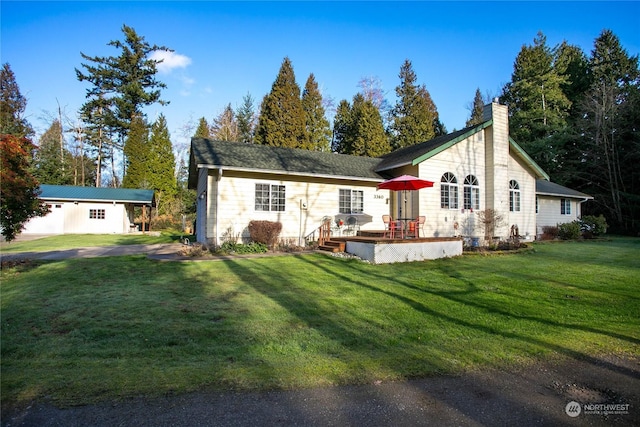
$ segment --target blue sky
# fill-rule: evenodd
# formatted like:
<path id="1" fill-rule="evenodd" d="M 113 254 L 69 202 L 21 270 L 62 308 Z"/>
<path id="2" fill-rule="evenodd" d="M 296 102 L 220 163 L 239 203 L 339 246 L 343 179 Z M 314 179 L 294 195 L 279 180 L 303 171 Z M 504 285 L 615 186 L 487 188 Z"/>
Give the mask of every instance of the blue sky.
<path id="1" fill-rule="evenodd" d="M 538 31 L 544 32 L 551 47 L 565 40 L 589 53 L 602 29 L 609 28 L 619 37 L 624 48 L 632 55 L 640 53 L 640 2 L 234 2 L 113 1 L 109 2 L 1 1 L 1 62 L 10 64 L 22 93 L 28 98 L 27 117 L 39 133 L 45 131 L 59 103 L 67 115 L 73 117 L 85 99 L 86 83 L 77 81 L 74 69 L 81 66 L 80 52 L 93 56 L 119 55 L 120 51 L 106 44 L 112 40 L 123 40 L 122 24 L 130 25 L 151 44 L 164 45 L 176 51 L 157 78 L 169 86 L 162 94 L 169 106 L 151 108 L 146 111 L 152 121 L 161 111 L 165 115 L 175 144 L 185 144 L 189 137 L 180 129 L 204 116 L 210 122 L 230 103 L 235 109 L 247 93 L 251 94 L 257 107 L 264 95 L 268 93 L 285 55 L 291 59 L 298 83 L 302 88 L 309 74 L 313 73 L 324 95 L 333 98 L 336 106 L 341 99 L 351 100 L 358 91 L 358 82 L 364 77 L 375 77 L 380 80 L 390 102 L 394 103 L 399 70 L 405 59 L 411 60 L 419 82 L 426 85 L 448 130 L 463 128 L 476 89 L 496 96 L 510 78 L 516 56 L 524 44 L 531 44 Z"/>

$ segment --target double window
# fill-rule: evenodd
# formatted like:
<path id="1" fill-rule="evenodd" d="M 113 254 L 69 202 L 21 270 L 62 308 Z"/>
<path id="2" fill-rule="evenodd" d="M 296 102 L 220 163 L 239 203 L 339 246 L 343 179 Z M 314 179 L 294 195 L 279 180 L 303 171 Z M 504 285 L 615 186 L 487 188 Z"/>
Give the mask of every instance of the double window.
<path id="1" fill-rule="evenodd" d="M 281 212 L 285 211 L 285 185 L 255 184 L 255 211 L 274 211 Z"/>
<path id="2" fill-rule="evenodd" d="M 510 212 L 518 212 L 521 210 L 520 197 L 520 190 L 518 182 L 514 180 L 510 180 L 509 185 L 509 208 Z"/>
<path id="3" fill-rule="evenodd" d="M 89 209 L 89 218 L 92 219 L 105 219 L 105 209 Z"/>
<path id="4" fill-rule="evenodd" d="M 339 213 L 346 214 L 355 214 L 364 212 L 363 205 L 363 191 L 361 190 L 339 189 Z"/>
<path id="5" fill-rule="evenodd" d="M 442 176 L 441 181 L 441 208 L 446 209 L 458 209 L 458 192 L 457 179 L 452 173 L 448 172 Z"/>
<path id="6" fill-rule="evenodd" d="M 472 209 L 479 210 L 480 201 L 479 190 L 479 184 L 477 178 L 473 175 L 468 175 L 464 181 L 464 209 Z"/>
<path id="7" fill-rule="evenodd" d="M 570 199 L 564 199 L 564 198 L 560 200 L 561 204 L 561 215 L 571 215 L 571 203 Z"/>

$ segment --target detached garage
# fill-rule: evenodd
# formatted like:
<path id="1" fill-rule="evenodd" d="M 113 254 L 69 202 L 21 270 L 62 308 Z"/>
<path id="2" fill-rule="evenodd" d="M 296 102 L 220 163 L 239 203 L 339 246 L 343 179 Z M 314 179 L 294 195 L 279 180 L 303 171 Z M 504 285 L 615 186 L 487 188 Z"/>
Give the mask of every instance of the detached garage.
<path id="1" fill-rule="evenodd" d="M 44 217 L 33 218 L 25 224 L 24 234 L 123 234 L 138 231 L 140 227 L 134 225 L 134 207 L 143 207 L 143 221 L 141 225 L 142 231 L 149 230 L 151 208 L 154 204 L 154 190 L 136 189 L 68 186 L 56 185 L 41 185 L 40 199 L 46 203 L 50 212 Z"/>

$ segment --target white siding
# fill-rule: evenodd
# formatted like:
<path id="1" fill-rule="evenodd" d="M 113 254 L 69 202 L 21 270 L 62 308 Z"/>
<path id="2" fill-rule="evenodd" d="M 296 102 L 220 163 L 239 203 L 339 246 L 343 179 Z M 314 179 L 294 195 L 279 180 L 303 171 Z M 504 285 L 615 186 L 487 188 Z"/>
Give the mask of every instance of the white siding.
<path id="1" fill-rule="evenodd" d="M 579 218 L 581 213 L 580 211 L 582 199 L 570 199 L 571 212 L 569 215 L 561 214 L 561 197 L 541 195 L 538 198 L 538 214 L 536 215 L 537 225 L 537 235 L 542 234 L 542 227 L 547 226 L 557 226 L 558 224 L 569 223 Z"/>
<path id="2" fill-rule="evenodd" d="M 536 178 L 528 168 L 521 163 L 514 157 L 510 155 L 509 164 L 509 176 L 507 180 L 507 189 L 509 180 L 517 180 L 520 190 L 520 212 L 509 212 L 509 199 L 506 200 L 506 212 L 508 214 L 504 216 L 506 233 L 509 234 L 511 226 L 517 226 L 520 236 L 530 236 L 532 240 L 536 234 L 535 199 L 536 195 L 535 190 L 535 184 Z"/>
<path id="3" fill-rule="evenodd" d="M 466 176 L 473 175 L 478 179 L 480 198 L 479 211 L 491 208 L 496 210 L 503 218 L 502 226 L 495 230 L 495 235 L 505 238 L 509 236 L 511 225 L 517 225 L 520 235 L 535 236 L 535 177 L 530 169 L 518 161 L 509 149 L 507 107 L 496 104 L 492 104 L 486 108 L 485 114 L 493 116 L 493 125 L 457 143 L 419 164 L 419 177 L 434 182 L 434 187 L 420 190 L 417 195 L 419 199 L 419 215 L 426 215 L 425 236 L 446 237 L 459 235 L 468 236 L 484 236 L 484 230 L 478 219 L 477 211 L 464 210 L 464 181 Z M 458 209 L 441 208 L 441 178 L 447 172 L 454 174 L 457 180 L 458 192 Z M 514 178 L 520 185 L 520 212 L 509 212 L 509 182 Z"/>
<path id="4" fill-rule="evenodd" d="M 51 212 L 44 217 L 34 218 L 27 223 L 23 233 L 28 234 L 115 234 L 128 233 L 130 224 L 125 205 L 120 203 L 64 202 L 46 201 L 52 205 Z M 90 213 L 92 209 L 99 210 L 104 210 L 104 219 L 90 218 Z M 55 208 L 58 204 L 61 208 Z"/>
<path id="5" fill-rule="evenodd" d="M 463 200 L 464 196 L 463 185 L 466 175 L 474 175 L 478 179 L 480 195 L 480 210 L 485 209 L 486 203 L 485 199 L 487 192 L 485 173 L 485 146 L 483 140 L 485 132 L 479 132 L 425 161 L 420 164 L 419 177 L 434 182 L 434 187 L 422 189 L 418 192 L 420 211 L 419 215 L 426 215 L 425 228 L 425 236 L 442 237 L 449 237 L 457 235 L 472 235 L 481 233 L 476 224 L 476 213 L 469 210 L 463 210 Z M 458 209 L 441 209 L 441 178 L 447 172 L 453 173 L 456 177 L 458 185 Z"/>
<path id="6" fill-rule="evenodd" d="M 389 213 L 389 191 L 376 189 L 376 183 L 365 183 L 358 181 L 320 179 L 310 182 L 298 177 L 243 173 L 224 170 L 219 182 L 209 178 L 209 194 L 214 186 L 218 186 L 216 202 L 209 204 L 209 222 L 217 224 L 217 233 L 212 225 L 207 226 L 207 241 L 219 244 L 228 239 L 249 241 L 248 225 L 251 220 L 266 220 L 282 223 L 281 239 L 297 244 L 301 244 L 303 238 L 311 234 L 319 228 L 325 215 L 334 218 L 339 214 L 339 189 L 363 190 L 364 215 L 371 221 L 359 223 L 360 230 L 383 229 L 382 215 Z M 285 211 L 255 211 L 255 184 L 284 185 L 286 198 Z M 300 208 L 303 202 L 307 205 L 307 209 Z M 352 216 L 362 219 L 357 214 Z"/>

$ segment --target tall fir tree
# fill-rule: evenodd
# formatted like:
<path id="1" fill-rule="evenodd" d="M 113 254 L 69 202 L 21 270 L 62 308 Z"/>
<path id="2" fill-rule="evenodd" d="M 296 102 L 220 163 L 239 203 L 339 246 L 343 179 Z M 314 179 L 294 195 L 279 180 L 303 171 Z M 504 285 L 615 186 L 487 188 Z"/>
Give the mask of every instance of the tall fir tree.
<path id="1" fill-rule="evenodd" d="M 339 153 L 359 156 L 378 157 L 390 152 L 391 148 L 384 129 L 380 112 L 371 100 L 365 99 L 363 95 L 359 93 L 354 96 L 352 106 L 345 100 L 341 101 L 338 107 L 334 123 L 334 137 L 333 150 Z"/>
<path id="2" fill-rule="evenodd" d="M 270 93 L 265 96 L 262 103 L 255 136 L 255 141 L 260 144 L 279 147 L 300 148 L 307 147 L 308 139 L 306 132 L 304 113 L 300 97 L 300 88 L 296 82 L 293 68 L 289 58 L 285 57 Z"/>
<path id="3" fill-rule="evenodd" d="M 401 67 L 399 75 L 400 83 L 395 89 L 398 100 L 391 111 L 391 123 L 390 130 L 393 148 L 397 149 L 423 142 L 436 137 L 436 129 L 440 132 L 444 132 L 444 127 L 439 121 L 437 110 L 426 87 L 417 85 L 417 77 L 410 62 L 407 58 Z"/>
<path id="4" fill-rule="evenodd" d="M 152 172 L 150 175 L 150 187 L 156 191 L 156 197 L 157 209 L 160 214 L 165 213 L 170 202 L 175 198 L 177 190 L 176 186 L 175 167 L 175 159 L 169 131 L 167 125 L 166 119 L 164 115 L 160 114 L 157 120 L 153 123 L 149 140 L 149 165 Z"/>
<path id="5" fill-rule="evenodd" d="M 211 129 L 207 121 L 204 117 L 199 118 L 199 123 L 194 135 L 195 138 L 211 138 Z"/>
<path id="6" fill-rule="evenodd" d="M 510 121 L 510 134 L 531 155 L 545 151 L 545 147 L 536 147 L 536 141 L 546 138 L 564 128 L 567 124 L 570 102 L 562 90 L 567 81 L 566 77 L 555 68 L 553 50 L 547 45 L 545 36 L 540 31 L 535 38 L 533 46 L 524 45 L 516 58 L 511 80 L 503 89 L 501 101 L 509 107 Z"/>
<path id="7" fill-rule="evenodd" d="M 123 187 L 128 188 L 137 188 L 152 189 L 152 176 L 153 170 L 150 160 L 149 127 L 146 121 L 143 117 L 139 116 L 132 121 L 124 147 L 124 152 L 126 164 L 126 168 L 123 180 Z"/>
<path id="8" fill-rule="evenodd" d="M 90 143 L 97 147 L 98 156 L 97 175 L 101 174 L 103 151 L 112 158 L 112 184 L 117 184 L 117 173 L 114 169 L 114 153 L 122 149 L 133 121 L 142 114 L 142 108 L 157 103 L 164 105 L 168 102 L 161 99 L 161 90 L 167 86 L 156 79 L 158 59 L 152 59 L 152 54 L 162 51 L 171 52 L 167 47 L 150 44 L 131 27 L 123 24 L 122 29 L 124 41 L 116 40 L 107 44 L 121 51 L 119 56 L 91 56 L 81 53 L 82 59 L 87 62 L 81 64 L 83 70 L 75 69 L 78 81 L 86 81 L 91 84 L 86 93 L 87 101 L 80 107 L 80 114 L 93 131 L 88 134 Z M 96 185 L 100 186 L 100 176 Z"/>
<path id="9" fill-rule="evenodd" d="M 14 135 L 18 137 L 31 137 L 34 133 L 32 127 L 23 116 L 26 108 L 27 102 L 26 98 L 21 93 L 13 72 L 9 64 L 5 62 L 0 70 L 0 134 L 5 134 Z"/>
<path id="10" fill-rule="evenodd" d="M 237 110 L 236 115 L 238 127 L 238 141 L 245 143 L 254 143 L 254 135 L 256 124 L 256 117 L 254 109 L 254 101 L 251 95 L 248 92 L 243 98 L 243 102 Z"/>
<path id="11" fill-rule="evenodd" d="M 71 154 L 64 146 L 61 154 L 60 145 L 60 135 L 62 131 L 62 127 L 59 120 L 55 119 L 39 140 L 39 145 L 34 154 L 34 175 L 41 184 L 66 185 L 70 185 L 74 184 L 73 169 L 72 167 L 73 159 Z"/>
<path id="12" fill-rule="evenodd" d="M 305 115 L 306 129 L 309 144 L 306 148 L 316 151 L 329 151 L 330 147 L 331 131 L 329 122 L 325 116 L 325 111 L 322 101 L 322 96 L 318 88 L 318 85 L 313 74 L 310 74 L 306 82 L 301 101 L 303 110 Z"/>
<path id="13" fill-rule="evenodd" d="M 372 157 L 378 157 L 389 153 L 391 149 L 383 124 L 379 109 L 369 100 L 365 100 L 361 94 L 354 96 L 351 115 L 353 132 L 351 146 L 347 154 Z"/>
<path id="14" fill-rule="evenodd" d="M 483 122 L 483 113 L 484 103 L 482 95 L 479 88 L 477 88 L 475 94 L 474 99 L 471 105 L 471 111 L 470 116 L 465 125 L 466 127 L 473 126 L 479 124 Z"/>
<path id="15" fill-rule="evenodd" d="M 332 151 L 341 154 L 346 154 L 348 150 L 350 134 L 352 126 L 351 107 L 347 100 L 341 100 L 336 110 L 336 113 L 334 117 L 334 121 L 332 145 L 331 147 Z"/>
<path id="16" fill-rule="evenodd" d="M 228 104 L 220 115 L 213 120 L 212 128 L 212 136 L 215 140 L 224 141 L 230 141 L 237 142 L 239 138 L 238 124 L 235 115 L 235 113 L 230 104 Z"/>

